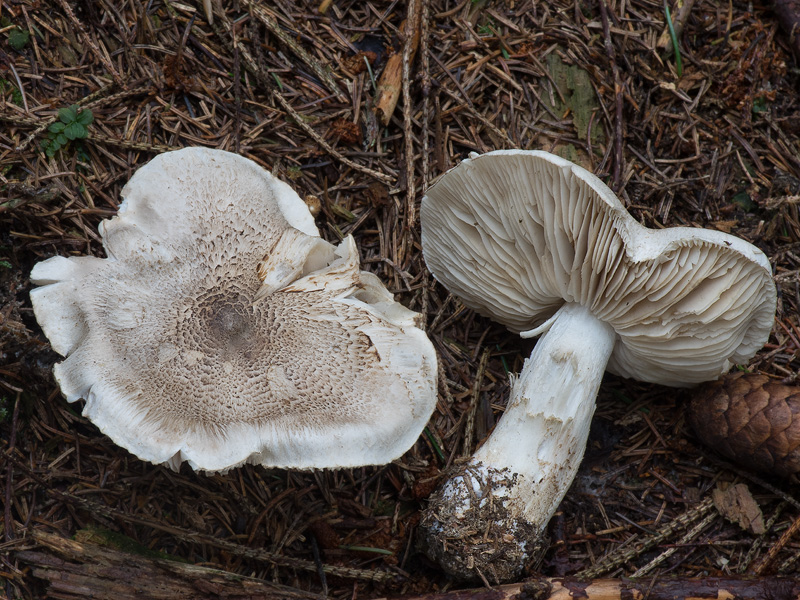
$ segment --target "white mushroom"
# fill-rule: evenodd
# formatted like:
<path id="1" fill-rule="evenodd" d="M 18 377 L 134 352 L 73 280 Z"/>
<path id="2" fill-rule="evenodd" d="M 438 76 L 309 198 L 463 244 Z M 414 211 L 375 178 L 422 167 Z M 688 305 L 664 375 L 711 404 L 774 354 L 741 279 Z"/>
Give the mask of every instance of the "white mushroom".
<path id="1" fill-rule="evenodd" d="M 30 280 L 42 286 L 30 292 L 35 314 L 55 351 L 68 358 L 54 367 L 55 376 L 68 402 L 85 399 L 84 414 L 114 441 L 144 460 L 178 466 L 184 460 L 198 470 L 222 471 L 245 462 L 292 468 L 346 467 L 386 463 L 398 457 L 415 442 L 436 403 L 436 358 L 431 343 L 417 325 L 418 315 L 398 304 L 375 276 L 359 270 L 358 254 L 351 236 L 336 247 L 321 239 L 305 203 L 288 187 L 250 160 L 222 151 L 192 148 L 160 155 L 136 172 L 124 189 L 118 216 L 99 225 L 107 257 L 55 257 L 35 265 Z"/>
<path id="2" fill-rule="evenodd" d="M 681 387 L 717 378 L 734 364 L 748 361 L 767 340 L 774 318 L 776 294 L 768 261 L 760 250 L 738 238 L 715 231 L 688 228 L 648 229 L 635 222 L 609 188 L 588 171 L 549 153 L 513 150 L 493 152 L 467 159 L 440 179 L 423 198 L 421 212 L 423 255 L 434 276 L 467 306 L 503 324 L 524 337 L 541 336 L 518 378 L 514 378 L 506 412 L 486 442 L 436 493 L 422 523 L 421 540 L 428 554 L 456 577 L 507 580 L 520 574 L 538 538 L 572 482 L 583 454 L 603 371 L 648 382 Z"/>

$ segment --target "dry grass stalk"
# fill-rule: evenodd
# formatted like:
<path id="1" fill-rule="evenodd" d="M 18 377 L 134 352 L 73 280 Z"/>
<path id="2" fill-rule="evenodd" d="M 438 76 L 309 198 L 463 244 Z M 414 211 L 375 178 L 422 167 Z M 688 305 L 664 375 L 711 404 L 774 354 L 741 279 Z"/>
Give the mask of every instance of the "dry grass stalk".
<path id="1" fill-rule="evenodd" d="M 677 39 L 681 38 L 686 23 L 696 0 L 678 0 L 675 5 L 671 10 L 674 31 Z M 674 53 L 673 47 L 672 36 L 666 26 L 656 42 L 656 46 L 667 59 Z"/>

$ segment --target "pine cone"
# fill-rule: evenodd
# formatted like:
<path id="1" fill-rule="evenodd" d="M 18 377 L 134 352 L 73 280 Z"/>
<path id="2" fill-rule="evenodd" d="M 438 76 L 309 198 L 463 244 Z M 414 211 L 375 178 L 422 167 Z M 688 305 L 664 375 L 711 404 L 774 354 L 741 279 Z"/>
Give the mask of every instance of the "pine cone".
<path id="1" fill-rule="evenodd" d="M 764 375 L 737 373 L 698 388 L 689 405 L 688 418 L 698 438 L 703 442 L 736 463 L 757 472 L 767 472 L 786 477 L 800 472 L 800 388 L 776 383 Z"/>

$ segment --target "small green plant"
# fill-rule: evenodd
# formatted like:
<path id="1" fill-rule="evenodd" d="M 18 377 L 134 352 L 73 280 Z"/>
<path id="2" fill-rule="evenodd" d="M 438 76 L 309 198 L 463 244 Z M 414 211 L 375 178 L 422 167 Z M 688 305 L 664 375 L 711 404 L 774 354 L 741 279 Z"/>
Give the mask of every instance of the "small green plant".
<path id="1" fill-rule="evenodd" d="M 761 113 L 768 112 L 769 108 L 767 98 L 760 96 L 753 99 L 752 112 L 756 114 Z"/>
<path id="2" fill-rule="evenodd" d="M 48 137 L 43 143 L 43 148 L 48 157 L 54 156 L 56 152 L 68 145 L 71 141 L 88 138 L 88 125 L 92 123 L 93 119 L 93 113 L 89 110 L 80 110 L 76 104 L 69 107 L 60 109 L 58 114 L 59 120 L 52 124 L 48 129 Z"/>
<path id="3" fill-rule="evenodd" d="M 18 27 L 13 27 L 8 33 L 8 40 L 10 45 L 16 50 L 22 50 L 28 43 L 30 36 L 29 32 Z"/>
<path id="4" fill-rule="evenodd" d="M 30 32 L 16 25 L 6 16 L 0 16 L 0 27 L 2 31 L 7 32 L 7 38 L 10 46 L 14 49 L 18 51 L 22 50 L 28 43 L 30 39 Z"/>
<path id="5" fill-rule="evenodd" d="M 299 166 L 295 165 L 290 165 L 286 170 L 286 177 L 293 181 L 299 179 L 302 175 L 302 171 Z"/>
<path id="6" fill-rule="evenodd" d="M 11 98 L 13 103 L 18 106 L 23 106 L 22 95 L 18 88 L 13 84 L 6 79 L 0 78 L 0 94 L 5 94 L 8 89 L 11 93 Z"/>
<path id="7" fill-rule="evenodd" d="M 487 18 L 485 23 L 477 27 L 477 31 L 480 36 L 491 36 L 496 34 L 494 27 L 494 23 L 491 18 Z"/>
<path id="8" fill-rule="evenodd" d="M 758 205 L 754 202 L 748 192 L 742 191 L 735 195 L 731 198 L 731 202 L 737 205 L 742 209 L 747 212 L 752 212 L 758 209 Z"/>
<path id="9" fill-rule="evenodd" d="M 666 0 L 664 2 L 664 8 L 668 29 L 672 44 L 674 55 L 675 56 L 676 70 L 678 77 L 682 77 L 682 61 L 678 39 L 674 26 L 670 10 Z"/>

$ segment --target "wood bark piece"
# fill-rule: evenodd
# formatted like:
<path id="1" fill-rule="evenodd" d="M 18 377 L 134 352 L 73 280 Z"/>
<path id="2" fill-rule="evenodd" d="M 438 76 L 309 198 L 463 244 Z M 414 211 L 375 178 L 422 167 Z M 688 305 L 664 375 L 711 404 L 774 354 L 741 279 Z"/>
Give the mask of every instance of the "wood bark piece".
<path id="1" fill-rule="evenodd" d="M 764 535 L 766 531 L 763 514 L 759 505 L 746 484 L 742 483 L 731 485 L 727 482 L 719 482 L 718 486 L 711 492 L 715 507 L 721 515 L 730 521 L 736 523 L 745 530 L 757 535 Z"/>
<path id="2" fill-rule="evenodd" d="M 225 598 L 275 600 L 318 600 L 319 595 L 263 580 L 205 567 L 169 560 L 149 558 L 92 544 L 82 543 L 42 532 L 35 532 L 31 535 L 40 549 L 19 551 L 15 555 L 16 559 L 30 566 L 33 577 L 47 583 L 47 598 L 74 600 L 87 598 L 115 600 L 140 600 L 144 598 L 152 600 L 200 600 Z"/>
<path id="3" fill-rule="evenodd" d="M 759 473 L 767 472 L 786 477 L 800 472 L 800 387 L 788 386 L 775 382 L 764 375 L 737 373 L 698 388 L 690 403 L 688 418 L 699 439 L 736 463 Z"/>
<path id="4" fill-rule="evenodd" d="M 395 109 L 402 90 L 404 52 L 400 50 L 389 57 L 378 81 L 375 106 L 374 110 L 379 119 L 384 126 L 388 124 Z M 420 37 L 420 11 L 416 10 L 411 21 L 405 20 L 401 25 L 400 29 L 406 37 L 411 39 L 410 51 L 407 56 L 409 65 L 414 61 Z"/>
<path id="5" fill-rule="evenodd" d="M 746 598 L 750 600 L 796 600 L 800 598 L 800 580 L 793 578 L 772 577 L 762 578 L 712 577 L 693 579 L 654 578 L 650 577 L 637 580 L 619 579 L 602 579 L 590 581 L 581 581 L 568 577 L 564 578 L 536 578 L 520 584 L 511 584 L 490 588 L 434 593 L 404 598 L 404 600 L 671 600 L 678 598 L 691 598 L 709 600 L 731 600 L 735 598 Z"/>

